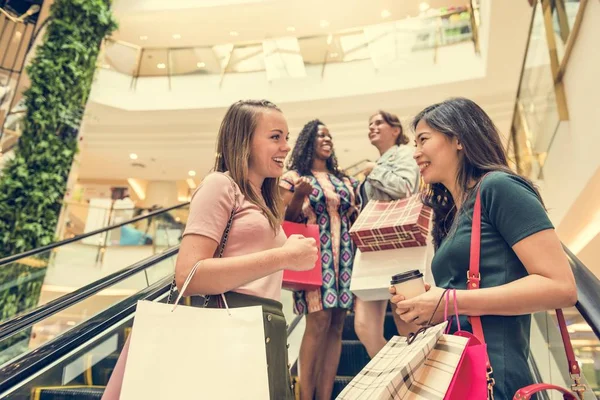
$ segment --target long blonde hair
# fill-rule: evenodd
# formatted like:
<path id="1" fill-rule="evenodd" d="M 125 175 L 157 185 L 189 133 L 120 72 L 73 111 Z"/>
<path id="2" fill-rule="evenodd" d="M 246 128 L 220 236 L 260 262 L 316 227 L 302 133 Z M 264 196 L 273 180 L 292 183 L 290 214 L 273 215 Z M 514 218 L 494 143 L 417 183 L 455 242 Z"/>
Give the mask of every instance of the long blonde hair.
<path id="1" fill-rule="evenodd" d="M 263 109 L 269 109 L 281 112 L 279 108 L 271 102 L 266 100 L 240 100 L 229 107 L 223 119 L 219 130 L 217 144 L 217 155 L 214 170 L 220 172 L 228 171 L 231 177 L 239 187 L 243 196 L 261 209 L 275 232 L 279 229 L 283 216 L 283 205 L 279 190 L 279 178 L 266 178 L 263 183 L 261 191 L 264 202 L 262 200 L 259 193 L 255 193 L 249 181 L 248 164 L 253 136 Z"/>

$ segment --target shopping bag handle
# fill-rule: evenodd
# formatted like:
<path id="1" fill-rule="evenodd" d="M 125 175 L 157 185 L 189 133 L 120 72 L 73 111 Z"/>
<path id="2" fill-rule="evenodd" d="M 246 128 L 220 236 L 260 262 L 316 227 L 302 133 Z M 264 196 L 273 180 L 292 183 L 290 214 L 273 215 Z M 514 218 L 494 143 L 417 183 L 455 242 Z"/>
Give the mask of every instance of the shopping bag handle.
<path id="1" fill-rule="evenodd" d="M 415 332 L 410 332 L 407 337 L 406 341 L 409 345 L 413 343 L 417 336 L 422 333 L 425 333 L 427 329 L 433 327 L 432 321 L 440 305 L 446 294 L 450 289 L 445 289 L 440 297 L 436 306 L 430 318 L 426 324 L 421 327 Z"/>
<path id="2" fill-rule="evenodd" d="M 176 309 L 181 299 L 193 277 L 195 273 L 200 266 L 204 260 L 199 260 L 201 261 L 196 262 L 192 268 L 186 279 L 183 284 L 181 289 L 171 311 L 172 313 Z M 227 310 L 231 317 L 231 313 L 230 311 L 224 294 L 221 294 L 222 299 Z"/>
<path id="3" fill-rule="evenodd" d="M 456 296 L 456 289 L 450 289 L 445 291 L 444 319 L 444 320 L 449 322 L 445 333 L 448 334 L 450 330 L 451 326 L 450 322 L 453 316 L 456 318 L 458 331 L 461 331 L 460 321 L 458 311 Z M 454 315 L 450 315 L 450 320 L 448 317 L 448 309 L 450 302 L 450 293 L 454 294 L 453 295 L 453 299 Z"/>
<path id="4" fill-rule="evenodd" d="M 555 385 L 549 384 L 542 384 L 533 384 L 520 389 L 514 394 L 513 400 L 528 400 L 535 394 L 542 391 L 549 390 L 555 390 L 561 392 L 564 400 L 576 400 L 576 397 L 570 392 L 566 389 Z"/>

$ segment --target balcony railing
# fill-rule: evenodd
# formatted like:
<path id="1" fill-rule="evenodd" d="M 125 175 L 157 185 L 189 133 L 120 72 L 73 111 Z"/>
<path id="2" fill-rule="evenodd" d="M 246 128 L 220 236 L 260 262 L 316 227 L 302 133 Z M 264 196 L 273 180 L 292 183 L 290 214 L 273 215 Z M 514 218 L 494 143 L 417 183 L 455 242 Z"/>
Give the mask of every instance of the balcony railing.
<path id="1" fill-rule="evenodd" d="M 470 6 L 447 9 L 429 10 L 426 15 L 315 36 L 273 38 L 255 42 L 217 44 L 212 46 L 169 48 L 144 48 L 128 43 L 111 39 L 106 40 L 101 68 L 109 69 L 132 77 L 131 87 L 135 88 L 137 77 L 168 77 L 188 75 L 220 75 L 221 83 L 226 74 L 264 71 L 268 81 L 289 77 L 294 78 L 306 76 L 306 68 L 310 66 L 321 66 L 322 76 L 328 64 L 372 60 L 374 68 L 381 68 L 388 64 L 405 62 L 414 54 L 427 52 L 435 64 L 438 48 L 472 41 L 475 53 L 479 52 L 478 33 L 479 22 L 477 1 L 473 0 Z"/>

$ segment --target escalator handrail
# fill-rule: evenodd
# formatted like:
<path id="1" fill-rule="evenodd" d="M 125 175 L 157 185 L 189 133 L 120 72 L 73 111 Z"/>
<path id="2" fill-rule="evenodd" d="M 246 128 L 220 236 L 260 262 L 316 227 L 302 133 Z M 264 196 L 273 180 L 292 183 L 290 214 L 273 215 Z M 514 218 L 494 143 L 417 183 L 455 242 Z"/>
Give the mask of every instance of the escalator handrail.
<path id="1" fill-rule="evenodd" d="M 25 313 L 0 323 L 0 342 L 20 331 L 40 322 L 46 318 L 62 311 L 77 303 L 82 301 L 97 293 L 118 283 L 176 254 L 179 249 L 179 245 L 168 249 L 163 252 L 140 261 L 130 266 L 102 278 L 45 304 Z"/>
<path id="2" fill-rule="evenodd" d="M 116 324 L 135 312 L 138 300 L 154 300 L 164 294 L 170 289 L 171 275 L 112 306 L 39 347 L 14 359 L 0 370 L 0 395 L 16 385 L 59 359 Z"/>
<path id="3" fill-rule="evenodd" d="M 576 281 L 578 296 L 578 300 L 576 307 L 579 312 L 590 327 L 591 327 L 597 338 L 600 338 L 600 310 L 598 306 L 600 303 L 600 279 L 591 271 L 565 246 L 563 246 L 569 260 Z"/>
<path id="4" fill-rule="evenodd" d="M 40 247 L 0 259 L 0 266 L 8 264 L 23 258 L 33 256 L 61 246 L 65 245 L 99 234 L 148 218 L 152 217 L 177 209 L 182 208 L 190 204 L 188 201 L 180 204 L 173 206 L 156 210 L 144 215 L 139 216 L 126 221 L 92 231 L 67 239 L 55 242 L 45 246 Z"/>

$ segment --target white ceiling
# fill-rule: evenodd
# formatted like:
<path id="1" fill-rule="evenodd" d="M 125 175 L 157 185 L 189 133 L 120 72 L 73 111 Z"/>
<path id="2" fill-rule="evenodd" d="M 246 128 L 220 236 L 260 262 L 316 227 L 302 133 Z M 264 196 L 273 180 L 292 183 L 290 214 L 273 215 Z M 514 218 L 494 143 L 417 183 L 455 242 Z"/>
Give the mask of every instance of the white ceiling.
<path id="1" fill-rule="evenodd" d="M 211 46 L 217 44 L 259 41 L 268 38 L 290 35 L 287 28 L 294 27 L 295 31 L 291 34 L 297 36 L 304 36 L 328 33 L 383 22 L 382 10 L 390 11 L 390 19 L 398 19 L 418 15 L 421 1 L 413 0 L 398 1 L 390 0 L 251 0 L 226 1 L 180 0 L 159 1 L 155 0 L 117 0 L 112 7 L 119 22 L 119 29 L 113 36 L 117 39 L 142 46 L 146 48 L 159 47 Z M 448 0 L 426 0 L 432 8 L 463 6 L 466 1 Z M 329 26 L 321 27 L 321 20 L 329 21 Z M 239 32 L 237 37 L 230 36 L 231 31 Z M 180 39 L 173 39 L 174 34 L 182 35 Z M 147 40 L 140 40 L 140 36 L 147 36 Z"/>
<path id="2" fill-rule="evenodd" d="M 525 0 L 509 4 L 496 0 L 491 3 L 490 33 L 487 57 L 487 73 L 485 78 L 407 90 L 382 92 L 359 96 L 279 104 L 287 118 L 292 138 L 298 134 L 304 123 L 315 118 L 323 120 L 333 132 L 336 150 L 341 166 L 346 167 L 365 158 L 376 159 L 377 153 L 367 140 L 367 120 L 372 113 L 381 108 L 399 115 L 407 127 L 410 117 L 432 103 L 454 96 L 465 96 L 477 101 L 491 116 L 504 135 L 508 137 L 530 20 L 531 9 Z M 125 111 L 90 102 L 83 129 L 80 178 L 171 180 L 185 180 L 189 170 L 196 170 L 200 179 L 211 169 L 214 158 L 215 139 L 225 108 L 166 111 Z M 357 19 L 356 24 L 369 23 L 368 18 L 360 19 L 370 10 L 376 10 L 375 16 L 381 20 L 380 9 L 387 6 L 393 13 L 392 2 L 376 1 L 367 6 L 367 2 L 355 0 L 343 3 L 354 7 L 342 7 L 342 1 L 331 1 L 337 6 L 325 6 L 311 0 L 298 7 L 299 2 L 275 0 L 240 6 L 247 17 L 254 6 L 263 9 L 268 5 L 279 13 L 264 16 L 262 24 L 246 22 L 243 26 L 259 31 L 266 26 L 275 26 L 292 14 L 308 26 L 308 17 L 313 16 L 318 22 L 324 9 L 326 17 L 332 19 L 334 11 L 345 12 Z M 196 25 L 192 28 L 198 38 L 196 44 L 205 39 L 198 37 L 206 31 L 211 38 L 216 28 L 201 29 Z M 223 6 L 216 9 L 190 10 L 202 15 L 217 15 L 210 13 L 226 12 Z M 139 155 L 137 163 L 144 164 L 144 168 L 132 166 L 128 155 L 133 152 Z M 121 21 L 121 34 L 129 29 L 129 20 L 138 18 L 133 16 Z M 412 0 L 403 2 L 408 10 L 408 4 L 418 8 L 418 1 Z M 282 3 L 290 6 L 288 13 L 281 11 Z M 148 25 L 148 29 L 158 33 L 157 27 Z M 166 12 L 160 16 L 164 20 L 170 14 Z"/>

